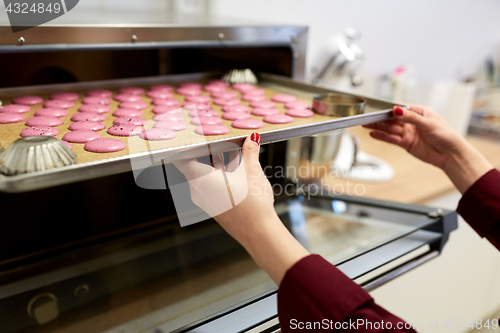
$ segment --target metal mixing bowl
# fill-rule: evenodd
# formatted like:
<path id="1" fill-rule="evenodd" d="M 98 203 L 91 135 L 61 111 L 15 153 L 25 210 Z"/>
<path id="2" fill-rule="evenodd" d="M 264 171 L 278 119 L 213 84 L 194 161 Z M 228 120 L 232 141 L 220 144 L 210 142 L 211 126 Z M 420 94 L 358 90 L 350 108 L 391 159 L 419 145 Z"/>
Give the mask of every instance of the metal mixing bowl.
<path id="1" fill-rule="evenodd" d="M 342 136 L 344 130 L 337 130 L 320 133 L 310 136 L 296 138 L 288 140 L 287 153 L 287 166 L 286 164 L 287 177 L 295 181 L 299 180 L 304 181 L 309 180 L 320 179 L 330 172 L 331 166 L 338 153 Z"/>
<path id="2" fill-rule="evenodd" d="M 76 164 L 77 160 L 76 154 L 71 150 L 60 140 L 54 137 L 42 136 L 29 136 L 17 140 L 10 145 L 0 156 L 0 173 L 7 175 L 14 175 L 37 171 L 41 171 L 69 165 Z"/>

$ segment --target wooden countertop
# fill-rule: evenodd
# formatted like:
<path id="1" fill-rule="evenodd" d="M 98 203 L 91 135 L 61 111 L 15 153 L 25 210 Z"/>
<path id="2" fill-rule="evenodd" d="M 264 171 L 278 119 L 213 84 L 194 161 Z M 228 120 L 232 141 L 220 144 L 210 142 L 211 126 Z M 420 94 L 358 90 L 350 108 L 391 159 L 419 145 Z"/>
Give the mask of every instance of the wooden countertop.
<path id="1" fill-rule="evenodd" d="M 446 175 L 439 169 L 429 164 L 420 161 L 399 147 L 372 139 L 369 135 L 369 130 L 358 126 L 350 129 L 349 132 L 356 134 L 360 140 L 360 149 L 371 155 L 384 159 L 387 162 L 394 168 L 395 175 L 393 179 L 387 182 L 379 183 L 354 181 L 340 178 L 323 178 L 323 182 L 332 186 L 336 184 L 347 186 L 347 180 L 351 184 L 351 188 L 359 183 L 365 186 L 365 193 L 361 196 L 384 200 L 405 203 L 421 204 L 439 196 L 443 195 L 456 189 Z M 475 147 L 496 167 L 500 167 L 500 142 L 496 142 L 491 140 L 471 136 L 466 139 Z"/>

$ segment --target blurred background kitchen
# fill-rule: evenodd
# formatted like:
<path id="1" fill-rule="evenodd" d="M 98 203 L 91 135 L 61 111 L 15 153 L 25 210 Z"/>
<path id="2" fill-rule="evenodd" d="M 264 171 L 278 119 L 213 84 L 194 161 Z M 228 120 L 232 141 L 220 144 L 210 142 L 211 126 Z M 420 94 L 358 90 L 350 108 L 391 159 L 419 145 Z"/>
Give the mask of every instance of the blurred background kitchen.
<path id="1" fill-rule="evenodd" d="M 139 1 L 117 0 L 85 0 L 78 3 L 78 11 L 73 11 L 51 23 L 71 23 L 73 16 L 91 12 L 92 23 L 101 23 L 99 13 L 111 12 L 116 19 L 105 23 L 120 23 L 133 12 L 133 23 L 158 23 L 168 16 L 175 16 L 178 23 L 206 21 L 219 17 L 246 24 L 268 23 L 302 25 L 309 27 L 306 64 L 306 71 L 302 76 L 303 80 L 336 89 L 400 101 L 429 105 L 439 112 L 457 130 L 467 137 L 496 167 L 500 167 L 500 94 L 500 2 L 496 0 L 443 0 L 439 1 L 355 0 L 259 0 L 245 1 L 223 0 L 143 0 Z M 440 257 L 381 287 L 372 293 L 379 304 L 410 322 L 417 322 L 465 320 L 468 324 L 475 319 L 490 320 L 500 317 L 500 254 L 486 241 L 480 239 L 464 221 L 460 219 L 459 230 L 453 233 L 445 251 Z M 364 195 L 385 200 L 432 205 L 454 209 L 461 197 L 443 173 L 431 166 L 419 162 L 400 149 L 371 140 L 364 129 L 356 128 L 350 131 L 357 135 L 362 150 L 389 163 L 394 171 L 392 180 L 381 182 L 358 180 L 367 187 Z M 465 331 L 451 328 L 446 332 Z M 6 21 L 5 12 L 0 19 Z M 335 178 L 334 182 L 345 182 Z"/>

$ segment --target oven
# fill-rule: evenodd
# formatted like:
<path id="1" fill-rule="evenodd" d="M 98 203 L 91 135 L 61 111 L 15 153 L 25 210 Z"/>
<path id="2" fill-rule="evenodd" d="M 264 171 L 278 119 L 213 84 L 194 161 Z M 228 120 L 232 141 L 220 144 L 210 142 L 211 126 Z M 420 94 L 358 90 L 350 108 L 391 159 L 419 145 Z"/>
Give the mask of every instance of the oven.
<path id="1" fill-rule="evenodd" d="M 78 152 L 79 164 L 49 170 L 11 176 L 0 174 L 0 194 L 3 216 L 0 237 L 0 332 L 149 332 L 278 332 L 276 297 L 277 287 L 240 246 L 212 219 L 181 227 L 167 179 L 159 186 L 146 183 L 147 175 L 175 175 L 179 180 L 183 177 L 172 164 L 175 159 L 195 157 L 208 162 L 207 144 L 212 154 L 239 148 L 246 135 L 239 133 L 206 142 L 191 141 L 179 146 L 172 146 L 92 160 Z M 312 95 L 332 90 L 303 83 L 307 40 L 307 26 L 237 25 L 214 22 L 210 24 L 184 26 L 174 25 L 113 27 L 107 26 L 65 27 L 45 26 L 14 33 L 7 27 L 0 27 L 0 58 L 4 64 L 0 81 L 0 98 L 5 105 L 15 96 L 30 94 L 47 96 L 56 91 L 78 91 L 99 88 L 114 90 L 129 85 L 145 87 L 155 84 L 177 85 L 186 81 L 205 83 L 234 68 L 250 68 L 258 75 L 260 87 L 269 92 L 290 93 L 310 102 Z M 391 103 L 367 97 L 368 104 L 365 114 L 335 119 L 321 118 L 284 127 L 266 128 L 261 131 L 262 141 L 260 160 L 273 186 L 288 190 L 275 193 L 275 209 L 291 233 L 311 252 L 320 254 L 369 291 L 439 255 L 452 231 L 457 227 L 457 213 L 436 208 L 394 203 L 318 190 L 317 185 L 303 182 L 286 171 L 279 176 L 277 171 L 296 164 L 305 147 L 299 143 L 310 136 L 385 119 L 391 116 Z M 12 142 L 13 134 L 0 128 L 0 143 L 6 147 Z M 192 204 L 187 215 L 197 217 L 203 213 Z"/>

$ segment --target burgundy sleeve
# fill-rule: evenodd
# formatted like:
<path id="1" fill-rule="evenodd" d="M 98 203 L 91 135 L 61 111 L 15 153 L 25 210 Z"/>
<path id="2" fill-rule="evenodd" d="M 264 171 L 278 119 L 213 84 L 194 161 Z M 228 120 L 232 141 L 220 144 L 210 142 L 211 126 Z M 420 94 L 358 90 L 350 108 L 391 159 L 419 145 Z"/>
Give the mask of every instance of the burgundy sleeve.
<path id="1" fill-rule="evenodd" d="M 492 169 L 475 182 L 464 194 L 458 205 L 457 211 L 481 237 L 486 237 L 496 248 L 500 250 L 500 173 L 497 169 Z"/>
<path id="2" fill-rule="evenodd" d="M 278 313 L 281 329 L 285 333 L 306 330 L 313 332 L 328 332 L 340 330 L 345 332 L 416 332 L 410 328 L 405 328 L 405 322 L 387 311 L 376 304 L 369 294 L 333 265 L 318 255 L 310 255 L 300 260 L 289 269 L 281 283 L 278 292 Z"/>

